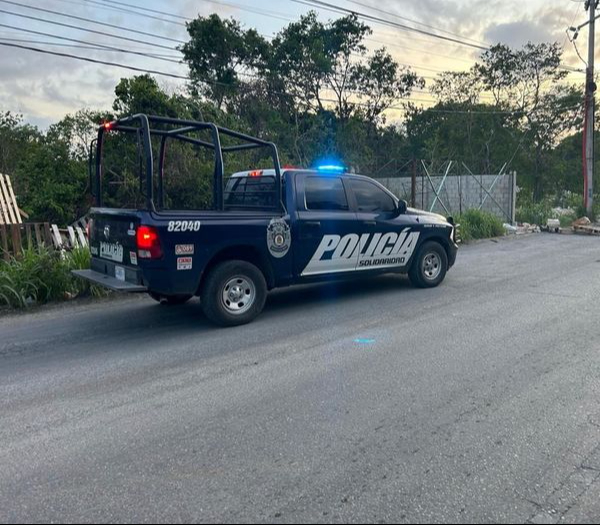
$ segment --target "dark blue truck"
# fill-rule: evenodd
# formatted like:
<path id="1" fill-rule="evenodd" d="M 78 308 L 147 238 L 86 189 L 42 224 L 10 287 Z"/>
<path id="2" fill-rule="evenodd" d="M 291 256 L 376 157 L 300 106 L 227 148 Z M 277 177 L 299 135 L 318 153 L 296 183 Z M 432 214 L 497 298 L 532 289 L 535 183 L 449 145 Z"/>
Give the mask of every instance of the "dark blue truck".
<path id="1" fill-rule="evenodd" d="M 321 166 L 317 169 L 281 169 L 274 144 L 208 123 L 140 115 L 101 125 L 95 149 L 95 176 L 92 183 L 97 205 L 91 210 L 89 231 L 92 265 L 90 270 L 75 272 L 78 276 L 117 291 L 147 293 L 162 304 L 181 304 L 198 295 L 206 316 L 218 325 L 231 326 L 250 322 L 262 311 L 269 290 L 290 285 L 353 277 L 368 277 L 385 273 L 405 273 L 416 287 L 435 287 L 442 282 L 457 257 L 456 228 L 452 219 L 410 208 L 377 182 L 367 177 L 348 173 L 337 165 Z M 167 144 L 173 140 L 181 140 L 214 152 L 213 205 L 211 210 L 167 210 L 162 182 Z M 106 133 L 131 132 L 137 136 L 145 166 L 140 175 L 145 201 L 144 209 L 120 209 L 104 207 L 102 198 L 103 146 Z M 265 147 L 273 160 L 274 168 L 236 173 L 224 180 L 224 155 Z M 160 143 L 157 171 L 154 151 Z M 223 145 L 222 138 L 227 136 L 229 145 Z M 210 138 L 199 138 L 201 132 Z"/>

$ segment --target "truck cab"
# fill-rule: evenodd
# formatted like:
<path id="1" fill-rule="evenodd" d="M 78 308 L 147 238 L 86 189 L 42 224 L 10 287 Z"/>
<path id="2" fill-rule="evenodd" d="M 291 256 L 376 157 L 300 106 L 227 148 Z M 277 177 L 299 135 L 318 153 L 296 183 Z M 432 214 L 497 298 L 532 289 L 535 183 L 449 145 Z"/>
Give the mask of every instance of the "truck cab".
<path id="1" fill-rule="evenodd" d="M 273 151 L 274 167 L 236 172 L 225 179 L 222 168 L 215 178 L 217 187 L 214 208 L 209 210 L 168 210 L 152 201 L 141 209 L 119 209 L 97 206 L 90 211 L 90 244 L 92 264 L 91 270 L 75 272 L 81 277 L 118 291 L 148 293 L 161 304 L 181 304 L 199 295 L 205 315 L 215 323 L 227 326 L 243 324 L 252 320 L 262 311 L 269 290 L 296 284 L 371 276 L 386 273 L 406 273 L 417 287 L 438 287 L 455 262 L 458 248 L 453 219 L 412 209 L 372 178 L 348 172 L 341 166 L 327 164 L 314 169 L 281 169 L 274 145 L 236 133 L 236 138 L 246 141 L 236 147 L 266 147 Z M 111 129 L 130 126 L 128 121 L 111 123 Z M 147 180 L 147 188 L 156 186 L 152 180 Z M 229 131 L 215 128 L 218 134 Z"/>

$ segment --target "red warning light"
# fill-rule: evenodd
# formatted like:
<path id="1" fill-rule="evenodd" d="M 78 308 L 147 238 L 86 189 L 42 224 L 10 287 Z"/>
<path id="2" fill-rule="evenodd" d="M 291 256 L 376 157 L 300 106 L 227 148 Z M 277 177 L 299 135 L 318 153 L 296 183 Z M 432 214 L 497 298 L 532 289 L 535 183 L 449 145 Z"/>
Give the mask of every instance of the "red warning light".
<path id="1" fill-rule="evenodd" d="M 111 122 L 105 122 L 103 126 L 106 131 L 110 131 L 113 127 L 113 123 Z"/>

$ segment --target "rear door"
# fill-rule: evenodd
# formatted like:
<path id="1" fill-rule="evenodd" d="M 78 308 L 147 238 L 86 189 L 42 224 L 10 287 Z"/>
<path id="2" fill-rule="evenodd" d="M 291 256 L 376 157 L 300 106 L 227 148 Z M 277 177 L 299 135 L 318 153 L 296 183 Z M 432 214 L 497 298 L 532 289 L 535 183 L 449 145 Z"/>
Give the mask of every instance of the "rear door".
<path id="1" fill-rule="evenodd" d="M 343 177 L 332 175 L 304 174 L 296 177 L 297 205 L 297 229 L 294 256 L 295 274 L 304 277 L 329 275 L 355 271 L 358 258 L 358 247 L 360 240 L 357 230 L 357 217 L 350 204 Z"/>

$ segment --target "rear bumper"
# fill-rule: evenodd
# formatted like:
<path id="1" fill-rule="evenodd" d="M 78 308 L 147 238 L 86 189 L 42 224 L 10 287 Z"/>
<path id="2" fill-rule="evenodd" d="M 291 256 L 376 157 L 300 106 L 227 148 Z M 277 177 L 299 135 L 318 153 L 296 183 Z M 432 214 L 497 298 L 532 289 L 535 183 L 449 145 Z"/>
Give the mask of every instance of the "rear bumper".
<path id="1" fill-rule="evenodd" d="M 149 291 L 146 287 L 141 285 L 119 280 L 109 275 L 92 270 L 76 270 L 71 272 L 76 276 L 92 283 L 109 289 L 114 291 L 134 293 L 143 293 Z"/>

